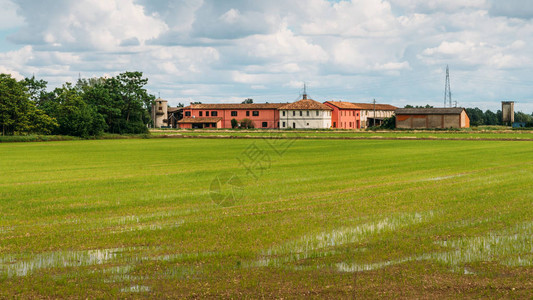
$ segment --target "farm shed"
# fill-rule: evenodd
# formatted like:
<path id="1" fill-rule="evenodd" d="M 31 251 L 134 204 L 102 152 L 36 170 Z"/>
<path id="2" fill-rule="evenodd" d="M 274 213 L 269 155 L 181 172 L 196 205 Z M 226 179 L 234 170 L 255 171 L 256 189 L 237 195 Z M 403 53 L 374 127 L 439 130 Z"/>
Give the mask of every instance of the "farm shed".
<path id="1" fill-rule="evenodd" d="M 396 120 L 396 128 L 411 129 L 419 129 L 430 128 L 434 129 L 438 128 L 442 129 L 447 128 L 466 128 L 470 127 L 470 121 L 464 108 L 400 108 L 395 110 Z"/>

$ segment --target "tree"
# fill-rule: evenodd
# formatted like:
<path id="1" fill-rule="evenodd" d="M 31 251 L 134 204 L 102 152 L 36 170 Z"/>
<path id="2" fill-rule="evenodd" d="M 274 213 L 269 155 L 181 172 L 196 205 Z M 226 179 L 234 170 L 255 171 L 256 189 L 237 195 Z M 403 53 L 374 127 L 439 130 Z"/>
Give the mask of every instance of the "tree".
<path id="1" fill-rule="evenodd" d="M 384 119 L 382 124 L 381 124 L 380 128 L 385 129 L 395 129 L 396 127 L 396 117 L 393 115 L 392 117 L 386 118 Z"/>
<path id="2" fill-rule="evenodd" d="M 405 105 L 404 109 L 405 108 L 434 108 L 434 107 L 428 104 L 424 105 L 426 106 L 419 106 Z"/>
<path id="3" fill-rule="evenodd" d="M 70 83 L 66 83 L 63 87 L 57 88 L 53 91 L 54 96 L 53 100 L 46 103 L 45 110 L 48 114 L 56 119 L 59 126 L 54 132 L 58 134 L 84 137 L 97 136 L 102 134 L 106 128 L 106 124 L 102 115 L 98 113 L 95 107 L 86 103 L 83 98 L 79 90 L 71 85 Z"/>
<path id="4" fill-rule="evenodd" d="M 497 125 L 498 123 L 498 119 L 497 115 L 493 112 L 489 110 L 486 110 L 483 118 L 484 125 Z"/>
<path id="5" fill-rule="evenodd" d="M 27 91 L 24 81 L 18 82 L 9 75 L 5 74 L 0 74 L 0 125 L 2 135 L 8 135 L 30 133 L 34 132 L 39 133 L 49 133 L 57 124 L 54 119 L 50 118 L 41 110 L 37 108 L 34 102 L 30 101 L 30 95 Z"/>
<path id="6" fill-rule="evenodd" d="M 253 100 L 252 98 L 248 98 L 246 99 L 241 103 L 244 104 L 253 104 Z"/>
<path id="7" fill-rule="evenodd" d="M 484 124 L 484 116 L 483 111 L 476 107 L 477 108 L 467 108 L 465 109 L 468 116 L 470 120 L 470 124 L 473 126 L 479 126 Z"/>
<path id="8" fill-rule="evenodd" d="M 533 121 L 533 117 L 527 114 L 520 111 L 515 113 L 515 122 L 524 123 L 528 123 L 532 121 Z"/>
<path id="9" fill-rule="evenodd" d="M 232 119 L 231 120 L 231 124 L 232 128 L 237 128 L 239 124 L 238 125 L 238 121 L 234 118 Z"/>
<path id="10" fill-rule="evenodd" d="M 29 96 L 30 100 L 34 102 L 38 106 L 42 105 L 43 102 L 50 98 L 50 94 L 46 90 L 47 86 L 47 82 L 43 80 L 37 80 L 34 75 L 30 78 L 25 78 L 22 82 L 25 87 L 26 87 L 30 97 Z"/>
<path id="11" fill-rule="evenodd" d="M 254 128 L 254 125 L 252 120 L 247 118 L 240 120 L 240 128 L 248 129 L 249 128 Z"/>

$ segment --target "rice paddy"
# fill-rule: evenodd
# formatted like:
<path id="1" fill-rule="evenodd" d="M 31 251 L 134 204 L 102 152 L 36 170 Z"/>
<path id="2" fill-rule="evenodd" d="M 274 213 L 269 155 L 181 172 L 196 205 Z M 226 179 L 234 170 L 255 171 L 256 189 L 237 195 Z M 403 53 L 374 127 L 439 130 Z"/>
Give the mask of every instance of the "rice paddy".
<path id="1" fill-rule="evenodd" d="M 476 140 L 383 140 L 153 139 L 106 140 L 0 144 L 0 298 L 220 297 L 225 298 L 258 297 L 422 297 L 432 295 L 447 297 L 531 297 L 533 289 L 533 142 L 507 140 L 522 137 L 507 132 L 500 141 Z"/>

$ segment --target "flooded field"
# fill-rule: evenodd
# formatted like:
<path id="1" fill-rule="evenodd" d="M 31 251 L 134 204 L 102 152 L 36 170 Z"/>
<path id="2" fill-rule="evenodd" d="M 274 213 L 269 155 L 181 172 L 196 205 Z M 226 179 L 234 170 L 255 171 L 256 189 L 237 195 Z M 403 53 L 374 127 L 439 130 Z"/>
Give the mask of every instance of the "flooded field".
<path id="1" fill-rule="evenodd" d="M 524 298 L 533 294 L 533 188 L 533 141 L 380 140 L 282 140 L 278 144 L 268 140 L 151 139 L 76 141 L 0 145 L 0 298 L 29 298 L 184 297 L 260 298 L 325 297 L 423 297 L 428 294 L 452 297 L 507 297 Z"/>

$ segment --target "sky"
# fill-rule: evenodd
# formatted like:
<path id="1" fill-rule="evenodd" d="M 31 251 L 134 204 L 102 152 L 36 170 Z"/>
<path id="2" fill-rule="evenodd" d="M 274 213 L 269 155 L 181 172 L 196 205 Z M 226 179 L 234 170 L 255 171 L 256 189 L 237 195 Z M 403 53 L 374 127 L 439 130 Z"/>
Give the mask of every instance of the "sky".
<path id="1" fill-rule="evenodd" d="M 371 0 L 334 1 L 326 0 L 81 0 L 0 0 L 0 73 L 8 73 L 18 79 L 31 76 L 48 81 L 50 90 L 67 82 L 74 82 L 79 78 L 114 76 L 125 71 L 141 71 L 149 80 L 147 87 L 150 93 L 168 100 L 170 105 L 200 101 L 204 103 L 234 103 L 251 97 L 256 102 L 292 102 L 299 99 L 305 82 L 310 97 L 321 102 L 331 100 L 387 103 L 402 107 L 407 104 L 443 107 L 446 65 L 450 68 L 452 99 L 459 106 L 496 110 L 501 109 L 501 101 L 516 101 L 516 110 L 533 113 L 533 1 L 512 0 Z"/>

